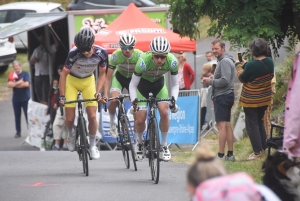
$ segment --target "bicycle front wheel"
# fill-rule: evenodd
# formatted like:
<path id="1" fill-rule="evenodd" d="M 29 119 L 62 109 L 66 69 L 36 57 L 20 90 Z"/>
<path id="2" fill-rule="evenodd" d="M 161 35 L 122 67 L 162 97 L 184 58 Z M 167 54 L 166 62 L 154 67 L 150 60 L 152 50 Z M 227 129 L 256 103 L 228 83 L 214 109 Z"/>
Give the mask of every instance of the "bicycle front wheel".
<path id="1" fill-rule="evenodd" d="M 131 152 L 132 159 L 134 166 L 135 171 L 137 171 L 137 169 L 135 157 L 135 152 L 131 141 L 131 137 L 129 136 L 133 135 L 133 130 L 130 124 L 130 122 L 127 116 L 126 115 L 124 121 L 122 125 L 122 129 L 124 134 L 126 143 L 125 145 L 127 148 L 127 154 L 129 149 Z"/>
<path id="2" fill-rule="evenodd" d="M 157 184 L 159 182 L 160 164 L 160 156 L 159 158 L 160 150 L 160 143 L 159 139 L 157 122 L 156 118 L 154 118 L 150 120 L 150 121 L 148 130 L 150 138 L 149 151 L 150 153 L 149 158 L 151 173 L 152 181 L 153 179 L 155 184 Z"/>
<path id="3" fill-rule="evenodd" d="M 87 140 L 86 138 L 87 134 L 85 125 L 85 121 L 84 121 L 83 117 L 80 117 L 79 122 L 79 127 L 80 143 L 80 147 L 82 156 L 83 170 L 83 171 L 87 177 L 89 174 L 88 162 L 88 158 L 87 149 L 88 149 L 87 144 Z"/>
<path id="4" fill-rule="evenodd" d="M 119 132 L 119 142 L 121 145 L 122 153 L 126 168 L 129 169 L 130 167 L 129 155 L 127 145 L 126 147 L 126 142 L 124 128 L 124 122 L 120 121 L 119 122 L 119 128 L 120 126 L 122 127 L 118 130 L 122 132 Z"/>

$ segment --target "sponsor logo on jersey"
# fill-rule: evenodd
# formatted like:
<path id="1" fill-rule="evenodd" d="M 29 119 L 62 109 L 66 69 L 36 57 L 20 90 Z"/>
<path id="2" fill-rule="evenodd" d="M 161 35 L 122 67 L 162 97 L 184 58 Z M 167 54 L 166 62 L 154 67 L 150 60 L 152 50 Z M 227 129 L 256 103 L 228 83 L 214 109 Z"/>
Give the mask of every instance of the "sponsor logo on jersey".
<path id="1" fill-rule="evenodd" d="M 172 60 L 170 68 L 173 69 L 176 67 L 178 62 L 176 60 Z"/>
<path id="2" fill-rule="evenodd" d="M 112 54 L 112 59 L 115 63 L 117 60 L 117 55 L 116 54 Z"/>
<path id="3" fill-rule="evenodd" d="M 140 68 L 144 71 L 146 70 L 146 65 L 144 61 L 142 59 L 141 62 L 139 64 Z"/>
<path id="4" fill-rule="evenodd" d="M 72 62 L 76 61 L 76 59 L 82 54 L 79 52 L 77 52 L 74 57 L 69 58 L 69 61 Z"/>

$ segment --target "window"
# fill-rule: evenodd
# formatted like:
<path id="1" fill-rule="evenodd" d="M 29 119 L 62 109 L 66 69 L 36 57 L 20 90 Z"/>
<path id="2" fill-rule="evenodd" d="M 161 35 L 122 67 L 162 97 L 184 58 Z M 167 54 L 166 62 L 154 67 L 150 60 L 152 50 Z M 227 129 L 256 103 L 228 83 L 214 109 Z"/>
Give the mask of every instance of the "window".
<path id="1" fill-rule="evenodd" d="M 5 23 L 11 23 L 16 21 L 24 17 L 26 13 L 32 13 L 37 11 L 27 10 L 9 10 L 7 15 Z"/>
<path id="2" fill-rule="evenodd" d="M 0 23 L 5 23 L 6 16 L 7 14 L 7 10 L 1 10 L 0 13 Z"/>
<path id="3" fill-rule="evenodd" d="M 95 4 L 112 5 L 114 5 L 114 2 L 113 4 L 114 0 L 110 1 L 106 0 L 87 0 L 86 2 L 92 3 Z"/>
<path id="4" fill-rule="evenodd" d="M 129 4 L 134 2 L 134 0 L 116 0 L 116 5 L 124 6 L 128 6 Z"/>

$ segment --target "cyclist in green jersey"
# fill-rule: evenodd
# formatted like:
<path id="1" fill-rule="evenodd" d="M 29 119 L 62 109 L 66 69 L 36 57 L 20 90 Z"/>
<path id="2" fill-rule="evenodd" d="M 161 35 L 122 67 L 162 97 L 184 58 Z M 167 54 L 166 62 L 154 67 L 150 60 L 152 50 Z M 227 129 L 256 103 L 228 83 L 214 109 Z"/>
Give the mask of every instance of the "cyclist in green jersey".
<path id="1" fill-rule="evenodd" d="M 104 97 L 108 97 L 108 91 L 111 82 L 110 94 L 110 97 L 114 97 L 119 96 L 125 87 L 129 92 L 129 85 L 134 69 L 139 57 L 143 52 L 140 50 L 134 48 L 136 41 L 135 37 L 131 34 L 127 33 L 120 36 L 119 42 L 120 48 L 114 51 L 109 60 L 108 70 L 104 86 Z M 116 127 L 116 108 L 118 104 L 117 100 L 112 100 L 108 108 L 110 119 L 110 133 L 111 137 L 116 138 L 118 137 L 118 133 Z M 111 80 L 112 78 L 112 84 Z"/>
<path id="2" fill-rule="evenodd" d="M 170 71 L 171 77 L 171 95 L 177 100 L 179 90 L 178 75 L 178 62 L 176 58 L 173 54 L 169 53 L 171 48 L 169 41 L 165 38 L 160 36 L 153 39 L 150 44 L 150 48 L 151 52 L 147 52 L 142 54 L 137 63 L 129 86 L 131 102 L 135 100 L 135 98 L 142 99 L 148 98 L 150 92 L 157 98 L 169 98 L 169 97 L 164 74 Z M 165 161 L 169 161 L 171 158 L 171 154 L 167 146 L 167 138 L 170 122 L 168 111 L 168 106 L 174 114 L 179 108 L 175 105 L 170 105 L 166 102 L 159 102 L 158 107 L 160 115 L 160 128 L 162 135 L 160 158 Z M 147 111 L 147 103 L 138 103 L 139 109 L 136 114 L 135 127 L 138 139 L 138 144 L 136 147 L 136 155 L 138 160 L 142 160 L 144 155 L 143 138 L 143 133 L 145 129 L 145 123 Z"/>

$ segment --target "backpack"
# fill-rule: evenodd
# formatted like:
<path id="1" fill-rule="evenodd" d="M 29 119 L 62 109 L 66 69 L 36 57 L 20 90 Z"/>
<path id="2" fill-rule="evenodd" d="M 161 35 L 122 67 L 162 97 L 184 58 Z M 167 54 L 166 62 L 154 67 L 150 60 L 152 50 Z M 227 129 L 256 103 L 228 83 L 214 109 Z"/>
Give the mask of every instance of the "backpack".
<path id="1" fill-rule="evenodd" d="M 259 201 L 263 200 L 261 195 L 257 189 L 256 184 L 250 176 L 245 173 L 236 173 L 227 175 L 210 179 L 203 182 L 197 187 L 195 195 L 193 201 Z"/>

